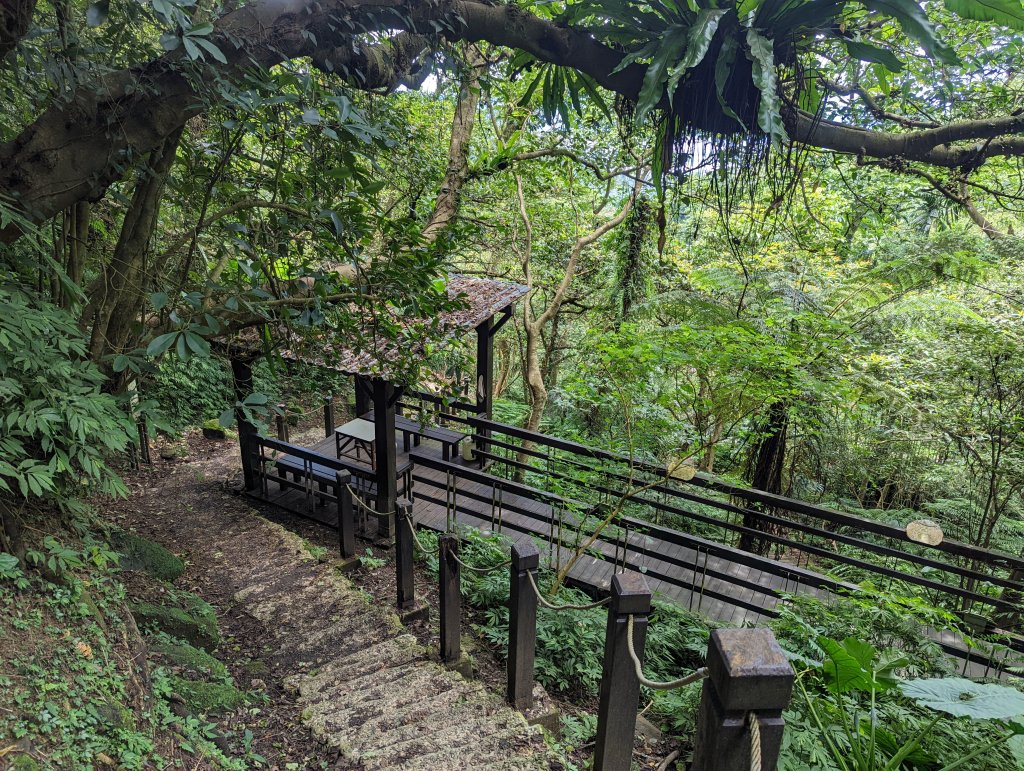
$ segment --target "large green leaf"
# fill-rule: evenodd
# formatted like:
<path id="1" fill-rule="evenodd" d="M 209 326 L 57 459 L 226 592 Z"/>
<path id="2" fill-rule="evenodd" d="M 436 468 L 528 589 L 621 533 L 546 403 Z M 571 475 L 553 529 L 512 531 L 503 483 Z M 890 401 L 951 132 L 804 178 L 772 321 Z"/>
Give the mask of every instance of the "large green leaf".
<path id="1" fill-rule="evenodd" d="M 662 99 L 669 66 L 685 48 L 688 30 L 680 26 L 674 26 L 666 32 L 653 56 L 645 74 L 638 100 L 636 117 L 638 121 L 642 120 Z"/>
<path id="2" fill-rule="evenodd" d="M 721 47 L 715 66 L 715 79 L 716 95 L 724 114 L 736 120 L 745 132 L 748 128 L 728 103 L 726 97 L 726 89 L 729 78 L 734 68 L 739 47 L 737 40 L 731 36 L 726 36 Z"/>
<path id="3" fill-rule="evenodd" d="M 921 6 L 914 0 L 860 0 L 867 9 L 896 19 L 906 35 L 914 39 L 923 47 L 928 54 L 948 64 L 956 64 L 959 60 L 954 50 L 940 40 Z"/>
<path id="4" fill-rule="evenodd" d="M 961 678 L 927 678 L 904 682 L 899 686 L 905 696 L 926 707 L 960 717 L 968 717 L 974 719 L 1006 719 L 1024 715 L 1024 694 L 1012 688 L 990 683 L 982 684 Z"/>
<path id="5" fill-rule="evenodd" d="M 876 650 L 869 644 L 850 637 L 841 642 L 822 636 L 816 642 L 825 652 L 827 657 L 822 664 L 822 670 L 825 676 L 829 690 L 839 694 L 854 691 L 868 691 L 872 689 L 873 680 L 870 668 Z"/>
<path id="6" fill-rule="evenodd" d="M 752 80 L 761 93 L 761 98 L 758 110 L 758 125 L 770 138 L 773 144 L 777 146 L 788 141 L 781 115 L 781 102 L 778 91 L 774 59 L 774 43 L 755 29 L 749 28 L 746 37 L 748 48 L 748 55 L 752 63 Z"/>
<path id="7" fill-rule="evenodd" d="M 699 12 L 696 20 L 690 28 L 687 36 L 686 49 L 682 59 L 670 69 L 668 77 L 667 93 L 670 103 L 673 99 L 674 94 L 680 80 L 687 71 L 697 66 L 705 57 L 722 18 L 726 13 L 727 9 L 704 9 Z"/>
<path id="8" fill-rule="evenodd" d="M 945 5 L 948 10 L 961 17 L 984 22 L 991 22 L 1009 27 L 1018 30 L 1024 30 L 1024 5 L 1018 0 L 945 0 Z"/>
<path id="9" fill-rule="evenodd" d="M 818 637 L 817 643 L 827 655 L 821 666 L 826 678 L 828 689 L 835 693 L 846 693 L 852 691 L 883 691 L 897 685 L 896 670 L 908 666 L 909 660 L 894 650 L 880 655 L 870 643 L 851 636 L 840 642 L 826 637 Z"/>
<path id="10" fill-rule="evenodd" d="M 889 50 L 865 43 L 856 41 L 846 41 L 846 46 L 851 56 L 862 61 L 880 64 L 892 72 L 901 72 L 904 68 L 903 63 Z"/>

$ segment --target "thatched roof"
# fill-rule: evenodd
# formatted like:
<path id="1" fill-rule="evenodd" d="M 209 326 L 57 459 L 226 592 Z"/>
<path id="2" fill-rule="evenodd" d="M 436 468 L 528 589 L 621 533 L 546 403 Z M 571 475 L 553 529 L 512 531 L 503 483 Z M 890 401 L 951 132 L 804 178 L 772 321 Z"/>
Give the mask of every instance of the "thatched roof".
<path id="1" fill-rule="evenodd" d="M 522 284 L 493 279 L 452 274 L 448 278 L 447 290 L 450 298 L 460 300 L 460 307 L 443 313 L 432 322 L 438 334 L 429 338 L 421 337 L 405 341 L 402 352 L 406 356 L 425 353 L 427 344 L 449 342 L 471 331 L 527 294 L 530 289 Z M 275 336 L 274 344 L 283 349 L 278 353 L 284 359 L 338 371 L 343 373 L 390 379 L 394 373 L 392 363 L 398 358 L 394 343 L 389 341 L 372 350 L 367 342 L 374 335 L 366 334 L 362 347 L 354 348 L 349 340 L 328 329 L 300 338 L 293 332 L 282 326 Z M 250 327 L 226 342 L 229 352 L 236 355 L 257 356 L 266 350 L 258 331 Z M 425 320 L 416 318 L 393 319 L 406 329 Z"/>

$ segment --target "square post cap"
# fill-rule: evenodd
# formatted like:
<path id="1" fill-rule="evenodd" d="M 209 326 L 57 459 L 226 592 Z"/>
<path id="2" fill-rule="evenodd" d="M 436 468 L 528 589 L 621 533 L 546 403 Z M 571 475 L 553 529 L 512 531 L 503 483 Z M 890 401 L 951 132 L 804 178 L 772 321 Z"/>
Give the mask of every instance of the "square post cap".
<path id="1" fill-rule="evenodd" d="M 783 710 L 788 706 L 795 677 L 794 670 L 771 630 L 766 628 L 716 629 L 710 635 L 707 659 L 708 675 L 723 709 L 727 711 Z"/>
<path id="2" fill-rule="evenodd" d="M 619 615 L 638 614 L 646 614 L 650 612 L 652 595 L 646 579 L 642 574 L 631 571 L 614 574 L 611 584 L 611 611 Z"/>
<path id="3" fill-rule="evenodd" d="M 511 546 L 511 552 L 512 568 L 519 570 L 527 570 L 536 569 L 539 565 L 539 552 L 536 546 L 531 539 L 527 537 L 514 541 Z"/>

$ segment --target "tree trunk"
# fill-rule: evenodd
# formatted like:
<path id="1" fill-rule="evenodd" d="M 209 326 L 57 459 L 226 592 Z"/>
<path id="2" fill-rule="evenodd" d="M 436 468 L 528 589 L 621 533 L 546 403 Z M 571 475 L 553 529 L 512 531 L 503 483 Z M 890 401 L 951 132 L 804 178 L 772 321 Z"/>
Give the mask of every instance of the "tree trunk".
<path id="1" fill-rule="evenodd" d="M 461 192 L 469 173 L 468 157 L 471 138 L 481 91 L 480 78 L 487 68 L 486 60 L 476 46 L 466 46 L 467 71 L 460 85 L 459 99 L 453 120 L 447 167 L 431 218 L 421 234 L 423 241 L 429 243 L 434 241 L 454 220 L 460 206 Z"/>
<path id="2" fill-rule="evenodd" d="M 111 260 L 93 285 L 88 304 L 83 314 L 83 325 L 92 326 L 89 345 L 90 357 L 100 363 L 108 354 L 121 352 L 136 347 L 140 338 L 136 325 L 148 292 L 152 287 L 148 268 L 150 243 L 158 221 L 161 199 L 166 180 L 174 161 L 182 131 L 179 127 L 150 157 L 139 173 L 131 203 L 125 214 L 118 240 Z"/>
<path id="3" fill-rule="evenodd" d="M 532 223 L 528 213 L 521 175 L 515 174 L 519 207 L 519 214 L 525 230 L 525 244 L 521 257 L 525 282 L 532 292 L 523 299 L 523 327 L 526 338 L 526 349 L 523 365 L 524 382 L 530 401 L 531 408 L 523 427 L 534 432 L 538 430 L 548 398 L 548 390 L 541 360 L 541 350 L 543 346 L 543 332 L 546 326 L 558 317 L 567 292 L 575 275 L 578 262 L 584 250 L 623 222 L 629 214 L 642 185 L 639 180 L 623 207 L 616 215 L 585 235 L 578 237 L 570 252 L 562 278 L 544 309 L 535 317 L 532 305 L 533 289 L 531 262 L 533 235 Z M 528 459 L 527 451 L 534 446 L 534 442 L 524 441 L 517 457 L 518 463 L 525 463 Z M 516 469 L 515 480 L 522 481 L 523 469 Z"/>
<path id="4" fill-rule="evenodd" d="M 750 484 L 755 488 L 774 494 L 781 494 L 788 427 L 788 405 L 782 401 L 776 401 L 769 406 L 767 414 L 761 423 L 759 432 L 760 436 L 750 454 L 748 475 Z M 770 541 L 745 532 L 740 538 L 740 548 L 754 553 L 763 554 L 767 551 Z M 743 526 L 764 532 L 773 532 L 772 528 L 752 515 L 746 514 L 743 521 Z M 770 514 L 775 512 L 769 507 L 763 507 L 759 504 L 751 503 L 748 508 L 763 511 Z"/>

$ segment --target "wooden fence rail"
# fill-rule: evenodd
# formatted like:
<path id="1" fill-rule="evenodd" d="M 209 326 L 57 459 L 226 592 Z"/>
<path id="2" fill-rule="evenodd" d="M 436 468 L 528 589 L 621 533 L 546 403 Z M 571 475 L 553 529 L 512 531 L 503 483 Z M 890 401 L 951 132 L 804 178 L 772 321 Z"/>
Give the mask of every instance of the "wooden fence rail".
<path id="1" fill-rule="evenodd" d="M 695 771 L 775 771 L 784 727 L 782 712 L 788 704 L 794 678 L 793 670 L 769 629 L 720 629 L 712 633 L 707 667 L 675 682 L 655 683 L 641 674 L 652 594 L 644 575 L 632 571 L 616 574 L 612 580 L 604 646 L 593 769 L 597 771 L 630 771 L 641 687 L 669 689 L 705 678 L 697 724 Z M 539 552 L 530 539 L 520 539 L 511 545 L 507 679 L 507 702 L 523 712 L 533 706 L 534 670 L 539 596 L 535 575 L 539 567 Z M 460 660 L 460 565 L 457 534 L 445 533 L 438 538 L 440 613 L 440 659 L 452 666 Z M 557 610 L 573 610 L 579 606 L 552 606 Z M 410 519 L 408 531 L 414 533 Z"/>

